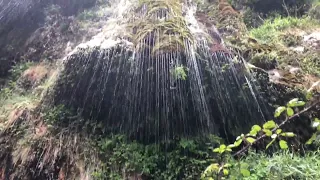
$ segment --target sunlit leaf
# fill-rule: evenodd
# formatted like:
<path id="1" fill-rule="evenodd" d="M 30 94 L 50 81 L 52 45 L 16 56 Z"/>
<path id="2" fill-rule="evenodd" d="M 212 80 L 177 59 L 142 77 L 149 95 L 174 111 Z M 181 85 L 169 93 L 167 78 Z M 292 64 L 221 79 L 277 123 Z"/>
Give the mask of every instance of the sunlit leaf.
<path id="1" fill-rule="evenodd" d="M 285 133 L 281 133 L 280 135 L 286 137 L 293 137 L 296 135 L 292 132 L 283 132 Z"/>
<path id="2" fill-rule="evenodd" d="M 251 137 L 246 138 L 246 140 L 251 144 L 255 142 L 255 139 Z"/>
<path id="3" fill-rule="evenodd" d="M 251 131 L 248 133 L 252 136 L 256 136 L 257 134 L 261 129 L 262 128 L 258 125 L 254 125 L 253 127 L 252 125 Z"/>
<path id="4" fill-rule="evenodd" d="M 232 166 L 232 165 L 228 163 L 223 166 L 226 168 L 228 168 Z"/>
<path id="5" fill-rule="evenodd" d="M 228 148 L 232 148 L 237 147 L 233 144 L 231 144 L 226 147 Z"/>
<path id="6" fill-rule="evenodd" d="M 288 146 L 286 141 L 282 140 L 280 140 L 279 143 L 281 149 L 288 149 Z"/>
<path id="7" fill-rule="evenodd" d="M 240 171 L 243 176 L 245 177 L 249 177 L 250 175 L 250 171 L 246 169 L 241 169 Z"/>
<path id="8" fill-rule="evenodd" d="M 226 148 L 226 146 L 227 145 L 223 144 L 221 146 L 220 144 L 219 151 L 220 155 L 221 154 L 225 152 Z"/>
<path id="9" fill-rule="evenodd" d="M 289 107 L 293 107 L 304 106 L 305 104 L 305 102 L 303 101 L 299 101 L 299 99 L 297 98 L 295 98 L 291 100 L 287 103 L 288 108 Z"/>
<path id="10" fill-rule="evenodd" d="M 219 168 L 219 164 L 218 163 L 214 163 L 214 164 L 209 165 L 202 174 L 201 176 L 204 178 L 205 177 L 209 174 L 211 174 L 213 172 L 217 172 L 217 171 Z"/>
<path id="11" fill-rule="evenodd" d="M 277 129 L 276 132 L 276 134 L 280 134 L 282 131 L 282 129 Z"/>
<path id="12" fill-rule="evenodd" d="M 226 145 L 225 144 L 221 144 L 223 145 L 220 145 L 220 149 L 226 149 Z"/>
<path id="13" fill-rule="evenodd" d="M 294 113 L 293 109 L 290 107 L 288 107 L 287 110 L 287 114 L 288 116 L 292 116 Z"/>
<path id="14" fill-rule="evenodd" d="M 220 148 L 216 148 L 212 150 L 214 151 L 212 152 L 216 152 L 216 153 L 220 151 Z"/>
<path id="15" fill-rule="evenodd" d="M 264 133 L 265 131 L 266 136 L 270 136 L 269 137 L 272 135 L 272 131 L 268 129 L 263 129 Z"/>
<path id="16" fill-rule="evenodd" d="M 282 106 L 279 107 L 275 110 L 274 117 L 279 117 L 283 111 L 284 112 L 286 109 L 286 107 Z"/>
<path id="17" fill-rule="evenodd" d="M 264 130 L 265 129 L 272 129 L 276 127 L 276 123 L 272 120 L 268 121 L 263 125 Z"/>
<path id="18" fill-rule="evenodd" d="M 300 100 L 297 98 L 295 98 L 291 100 L 287 103 L 287 106 L 292 107 L 294 106 L 291 106 L 295 104 Z"/>
<path id="19" fill-rule="evenodd" d="M 315 142 L 317 135 L 315 132 L 312 136 L 306 143 L 308 145 L 312 144 L 314 140 Z"/>
<path id="20" fill-rule="evenodd" d="M 279 135 L 276 134 L 272 134 L 271 138 L 274 139 Z"/>
<path id="21" fill-rule="evenodd" d="M 238 147 L 240 144 L 241 146 L 241 144 L 243 140 L 242 139 L 238 139 L 240 140 L 235 141 L 234 145 L 236 146 L 234 147 Z"/>
<path id="22" fill-rule="evenodd" d="M 249 132 L 250 133 L 246 135 L 256 136 L 258 132 L 256 130 L 252 130 Z"/>
<path id="23" fill-rule="evenodd" d="M 262 129 L 261 128 L 259 125 L 254 125 L 253 127 L 252 125 L 252 130 L 254 130 L 258 132 Z"/>
<path id="24" fill-rule="evenodd" d="M 223 173 L 226 177 L 229 173 L 230 172 L 226 169 L 223 169 Z"/>

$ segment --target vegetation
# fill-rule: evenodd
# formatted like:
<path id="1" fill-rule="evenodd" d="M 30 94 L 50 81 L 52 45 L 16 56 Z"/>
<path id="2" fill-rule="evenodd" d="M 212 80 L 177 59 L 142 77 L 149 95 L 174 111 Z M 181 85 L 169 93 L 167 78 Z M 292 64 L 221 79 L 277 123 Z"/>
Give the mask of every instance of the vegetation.
<path id="1" fill-rule="evenodd" d="M 318 23 L 315 20 L 308 17 L 301 18 L 291 17 L 280 17 L 280 16 L 273 19 L 269 19 L 265 21 L 264 20 L 264 24 L 257 28 L 250 30 L 249 34 L 256 39 L 266 44 L 278 44 L 280 39 L 280 44 L 281 42 L 281 36 L 284 31 L 290 28 L 298 28 L 304 30 L 313 29 L 311 28 L 316 28 Z"/>
<path id="2" fill-rule="evenodd" d="M 173 0 L 157 1 L 143 0 L 140 1 L 137 9 L 140 10 L 136 17 L 144 16 L 143 17 L 135 20 L 134 24 L 129 25 L 129 28 L 135 29 L 136 31 L 133 35 L 133 40 L 138 50 L 141 50 L 145 48 L 152 48 L 152 54 L 158 54 L 163 52 L 167 52 L 182 51 L 185 49 L 185 44 L 193 42 L 193 38 L 190 32 L 182 15 L 182 5 L 180 0 Z M 142 10 L 145 6 L 146 11 Z"/>
<path id="3" fill-rule="evenodd" d="M 315 106 L 320 103 L 319 101 L 302 110 L 296 113 L 292 110 L 297 107 L 304 106 L 305 102 L 297 100 L 299 98 L 295 98 L 288 102 L 286 106 L 281 106 L 276 109 L 274 114 L 274 118 L 284 117 L 284 120 L 280 121 L 281 123 L 277 124 L 274 120 L 270 120 L 263 124 L 263 126 L 256 125 L 252 126 L 251 130 L 247 135 L 242 134 L 236 138 L 235 142 L 229 145 L 222 144 L 217 148 L 213 149 L 213 152 L 220 154 L 220 158 L 217 159 L 217 162 L 212 164 L 206 168 L 202 175 L 201 179 L 220 179 L 224 177 L 227 177 L 231 179 L 237 179 L 247 177 L 253 177 L 248 169 L 250 168 L 247 162 L 235 162 L 235 164 L 230 164 L 230 154 L 233 150 L 232 149 L 240 147 L 242 148 L 231 155 L 231 157 L 240 157 L 246 154 L 246 153 L 252 146 L 257 144 L 266 139 L 270 138 L 270 140 L 266 146 L 266 150 L 277 141 L 281 149 L 285 150 L 290 148 L 286 140 L 287 139 L 296 136 L 296 134 L 292 132 L 287 132 L 283 131 L 283 127 L 295 118 L 308 111 Z M 285 169 L 281 174 L 276 173 L 272 171 L 279 171 L 279 169 L 274 169 L 268 174 L 260 174 L 260 172 L 255 172 L 257 177 L 266 178 L 275 177 L 280 179 L 290 177 L 295 179 L 299 177 L 303 176 L 303 178 L 310 177 L 316 178 L 320 175 L 316 170 L 311 174 L 304 172 L 306 174 L 295 174 L 300 171 L 295 169 L 293 171 Z M 316 132 L 312 136 L 305 144 L 311 144 L 316 138 L 320 130 L 320 120 L 317 118 L 315 118 L 312 123 L 312 127 L 316 128 Z M 239 169 L 240 173 L 230 171 L 230 167 L 234 166 Z M 285 111 L 285 116 L 280 116 L 284 113 Z M 317 152 L 314 156 L 318 156 Z M 242 143 L 244 145 L 241 147 Z"/>
<path id="4" fill-rule="evenodd" d="M 108 138 L 104 138 L 98 142 L 100 153 L 100 155 L 104 162 L 100 170 L 93 173 L 96 178 L 101 179 L 124 179 L 123 174 L 127 174 L 127 178 L 138 176 L 150 179 L 164 179 L 168 180 L 181 179 L 193 179 L 200 176 L 201 171 L 208 163 L 209 158 L 212 152 L 208 149 L 209 145 L 217 144 L 219 139 L 214 136 L 209 136 L 206 138 L 195 137 L 191 139 L 184 139 L 184 138 L 158 144 L 144 145 L 134 141 L 130 141 L 121 135 L 117 135 Z M 213 142 L 210 144 L 204 144 L 207 142 Z"/>
<path id="5" fill-rule="evenodd" d="M 239 166 L 235 166 L 230 169 L 230 173 L 237 174 L 236 178 L 248 180 L 271 179 L 281 180 L 282 179 L 320 179 L 319 166 L 320 150 L 315 151 L 306 153 L 303 157 L 292 152 L 284 151 L 277 152 L 271 155 L 268 155 L 264 153 L 257 153 L 250 151 L 248 155 L 240 160 L 240 162 L 235 161 L 231 162 L 233 164 L 240 163 L 240 166 L 244 169 L 238 169 Z"/>
<path id="6" fill-rule="evenodd" d="M 0 177 L 4 171 L 9 174 L 13 172 L 16 179 L 50 179 L 79 179 L 80 175 L 102 180 L 107 179 L 153 179 L 157 180 L 204 179 L 246 179 L 250 180 L 267 179 L 320 179 L 320 151 L 319 146 L 320 120 L 316 117 L 320 112 L 309 113 L 313 107 L 319 108 L 319 100 L 313 104 L 308 104 L 296 98 L 291 100 L 284 106 L 277 107 L 274 114 L 274 119 L 261 124 L 254 125 L 248 133 L 239 135 L 234 142 L 225 142 L 221 139 L 213 135 L 183 138 L 181 137 L 163 142 L 156 142 L 152 144 L 144 144 L 121 134 L 110 135 L 103 131 L 107 128 L 93 121 L 87 121 L 63 105 L 54 105 L 47 107 L 39 102 L 44 93 L 36 93 L 37 90 L 43 92 L 54 84 L 55 78 L 51 77 L 28 89 L 19 84 L 24 72 L 36 63 L 17 63 L 10 72 L 10 77 L 6 78 L 6 85 L 0 92 L 0 158 Z M 296 52 L 290 49 L 303 44 L 303 37 L 298 35 L 296 31 L 308 32 L 319 27 L 319 16 L 320 1 L 314 1 L 310 10 L 306 16 L 287 16 L 297 12 L 299 4 L 293 9 L 267 19 L 263 21 L 254 14 L 254 8 L 247 14 L 247 18 L 260 19 L 262 25 L 247 31 L 248 37 L 230 35 L 235 39 L 240 38 L 243 42 L 236 42 L 237 48 L 248 56 L 248 61 L 258 64 L 269 63 L 275 60 L 285 65 L 292 64 L 297 61 L 304 72 L 320 76 L 319 52 L 311 48 L 302 53 Z M 160 1 L 140 0 L 132 23 L 128 26 L 133 32 L 131 39 L 139 51 L 148 50 L 154 55 L 185 50 L 195 42 L 183 16 L 181 0 L 164 0 Z M 216 25 L 224 31 L 237 31 L 237 28 L 232 28 L 227 24 L 239 23 L 241 16 L 225 1 L 220 1 L 220 6 L 216 9 L 219 14 Z M 287 128 L 295 120 L 307 120 L 307 118 L 296 118 L 307 114 L 314 132 L 309 132 L 310 137 L 306 137 L 305 145 L 294 148 L 294 141 L 300 134 L 294 132 L 295 128 Z M 99 21 L 108 15 L 106 10 L 100 7 L 109 5 L 107 0 L 97 0 L 98 7 L 83 11 L 76 19 L 84 24 L 91 26 L 93 21 Z M 175 65 L 170 74 L 176 80 L 186 80 L 189 69 L 182 65 Z M 53 6 L 46 11 L 53 16 L 61 13 L 59 7 Z M 48 78 L 43 73 L 31 68 L 31 73 Z M 249 0 L 245 3 L 254 4 L 262 0 Z M 314 151 L 301 149 L 313 145 Z M 224 65 L 222 71 L 229 67 Z M 47 22 L 55 19 L 46 19 Z"/>

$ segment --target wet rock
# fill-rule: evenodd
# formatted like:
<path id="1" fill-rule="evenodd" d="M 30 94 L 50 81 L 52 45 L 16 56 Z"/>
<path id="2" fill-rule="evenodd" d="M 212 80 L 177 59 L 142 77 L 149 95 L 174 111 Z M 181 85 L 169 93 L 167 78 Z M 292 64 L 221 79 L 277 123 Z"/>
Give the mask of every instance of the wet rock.
<path id="1" fill-rule="evenodd" d="M 303 36 L 303 41 L 307 44 L 313 48 L 318 49 L 316 50 L 320 50 L 320 33 L 319 31 L 315 31 L 310 34 L 306 35 Z"/>

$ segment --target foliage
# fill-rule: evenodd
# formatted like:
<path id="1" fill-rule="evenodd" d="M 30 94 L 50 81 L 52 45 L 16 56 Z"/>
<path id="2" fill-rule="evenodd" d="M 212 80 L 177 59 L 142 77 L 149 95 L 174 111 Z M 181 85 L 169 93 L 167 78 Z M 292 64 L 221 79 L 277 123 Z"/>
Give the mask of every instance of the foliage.
<path id="1" fill-rule="evenodd" d="M 175 78 L 175 79 L 186 80 L 187 76 L 187 72 L 186 74 L 187 68 L 182 66 L 179 66 L 175 68 L 172 72 L 172 73 Z"/>
<path id="2" fill-rule="evenodd" d="M 17 82 L 18 79 L 20 78 L 21 74 L 31 66 L 34 64 L 31 62 L 22 62 L 24 63 L 19 63 L 13 66 L 11 70 L 10 68 L 10 75 L 8 78 L 8 80 L 5 88 L 1 89 L 0 93 L 0 97 L 1 97 L 4 99 L 9 98 L 9 97 L 13 92 L 14 88 L 15 89 Z"/>
<path id="3" fill-rule="evenodd" d="M 309 11 L 308 14 L 310 17 L 315 19 L 319 21 L 320 21 L 320 2 L 319 0 L 315 0 L 312 5 L 312 6 Z"/>
<path id="4" fill-rule="evenodd" d="M 70 118 L 72 114 L 70 110 L 67 109 L 64 105 L 60 104 L 60 105 L 55 106 L 48 110 L 42 115 L 45 122 L 50 125 L 60 125 L 66 121 Z"/>
<path id="5" fill-rule="evenodd" d="M 92 20 L 98 17 L 98 13 L 97 15 L 94 11 L 88 10 L 84 10 L 83 12 L 78 15 L 78 19 L 81 20 Z"/>
<path id="6" fill-rule="evenodd" d="M 304 156 L 300 156 L 293 153 L 285 152 L 278 152 L 271 155 L 271 156 L 264 153 L 257 153 L 251 152 L 245 157 L 238 161 L 233 160 L 231 163 L 235 165 L 229 170 L 235 175 L 235 179 L 255 180 L 264 179 L 278 179 L 276 180 L 285 179 L 320 179 L 320 152 L 318 149 L 316 152 L 312 152 L 308 153 Z M 238 168 L 240 164 L 241 168 Z"/>
<path id="7" fill-rule="evenodd" d="M 117 135 L 110 138 L 104 138 L 99 141 L 98 144 L 100 151 L 100 155 L 103 160 L 104 164 L 100 169 L 93 173 L 97 179 L 127 179 L 135 174 L 139 174 L 150 179 L 168 180 L 181 179 L 193 179 L 200 176 L 200 174 L 203 168 L 208 165 L 208 159 L 212 155 L 205 143 L 209 140 L 215 144 L 215 141 L 213 137 L 204 138 L 182 139 L 178 139 L 170 142 L 146 145 L 141 144 L 135 141 L 130 141 L 121 135 Z M 122 177 L 124 173 L 127 177 Z"/>
<path id="8" fill-rule="evenodd" d="M 315 104 L 309 107 L 302 110 L 295 114 L 294 109 L 305 105 L 305 102 L 296 98 L 289 101 L 285 106 L 281 106 L 276 109 L 274 113 L 275 118 L 283 117 L 285 119 L 278 125 L 274 120 L 270 120 L 263 124 L 263 126 L 253 125 L 250 132 L 246 135 L 242 134 L 238 136 L 233 144 L 228 145 L 222 144 L 218 147 L 212 150 L 214 152 L 220 154 L 220 159 L 206 168 L 201 177 L 203 179 L 211 179 L 215 178 L 220 179 L 223 177 L 230 177 L 234 179 L 240 174 L 230 174 L 229 171 L 232 164 L 228 163 L 229 158 L 233 148 L 243 147 L 231 156 L 241 156 L 247 151 L 255 144 L 262 140 L 270 139 L 268 144 L 266 146 L 266 150 L 273 144 L 277 141 L 281 149 L 288 149 L 288 144 L 286 139 L 296 135 L 292 132 L 283 132 L 282 127 L 294 118 L 307 111 L 311 109 Z M 247 165 L 239 164 L 238 162 L 237 167 L 239 168 L 242 175 L 244 177 L 250 176 L 250 172 Z M 312 125 L 316 128 L 320 127 L 320 121 L 316 118 Z M 312 136 L 316 138 L 318 131 Z M 312 138 L 306 143 L 311 143 L 313 139 Z"/>
<path id="9" fill-rule="evenodd" d="M 319 141 L 320 129 L 320 120 L 317 118 L 316 117 L 312 123 L 312 126 L 315 130 L 316 128 L 316 131 L 312 136 L 306 143 L 307 144 L 311 144 L 315 141 Z"/>
<path id="10" fill-rule="evenodd" d="M 8 78 L 6 86 L 2 89 L 0 91 L 0 100 L 1 98 L 0 105 L 0 116 L 5 114 L 14 109 L 15 108 L 27 107 L 31 104 L 32 100 L 37 100 L 36 98 L 31 95 L 23 94 L 16 93 L 14 90 L 15 90 L 17 84 L 17 80 L 20 78 L 21 74 L 31 66 L 34 64 L 30 62 L 25 62 L 27 63 L 19 63 L 15 65 L 14 65 L 10 71 L 10 75 Z"/>
<path id="11" fill-rule="evenodd" d="M 317 26 L 315 20 L 314 20 L 308 17 L 301 18 L 291 17 L 277 17 L 274 19 L 269 19 L 264 22 L 264 24 L 257 28 L 250 30 L 249 34 L 256 39 L 261 41 L 262 43 L 271 44 L 278 44 L 279 42 L 279 38 L 281 34 L 281 32 L 290 28 L 294 28 L 307 29 Z"/>

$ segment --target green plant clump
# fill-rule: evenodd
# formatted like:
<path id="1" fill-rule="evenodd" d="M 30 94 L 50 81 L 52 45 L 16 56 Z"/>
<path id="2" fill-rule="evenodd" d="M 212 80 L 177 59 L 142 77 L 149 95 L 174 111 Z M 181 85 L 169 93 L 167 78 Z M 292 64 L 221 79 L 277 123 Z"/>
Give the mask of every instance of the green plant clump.
<path id="1" fill-rule="evenodd" d="M 148 178 L 146 179 L 165 180 L 188 179 L 192 180 L 201 178 L 200 177 L 202 169 L 209 164 L 209 158 L 212 154 L 205 142 L 209 140 L 212 142 L 216 142 L 213 137 L 204 138 L 182 139 L 172 141 L 172 142 L 144 145 L 134 141 L 130 141 L 121 135 L 117 135 L 110 138 L 104 138 L 97 143 L 100 150 L 100 155 L 104 163 L 101 168 L 93 173 L 93 176 L 98 179 L 111 179 L 115 180 L 128 179 L 131 177 L 139 175 Z M 126 177 L 122 177 L 124 173 Z"/>
<path id="2" fill-rule="evenodd" d="M 291 17 L 279 17 L 279 16 L 274 19 L 269 19 L 264 22 L 264 24 L 257 28 L 250 30 L 249 34 L 256 39 L 261 41 L 262 43 L 269 44 L 279 44 L 279 38 L 282 32 L 290 28 L 294 28 L 307 29 L 317 26 L 318 23 L 315 20 L 308 17 L 301 18 Z"/>

